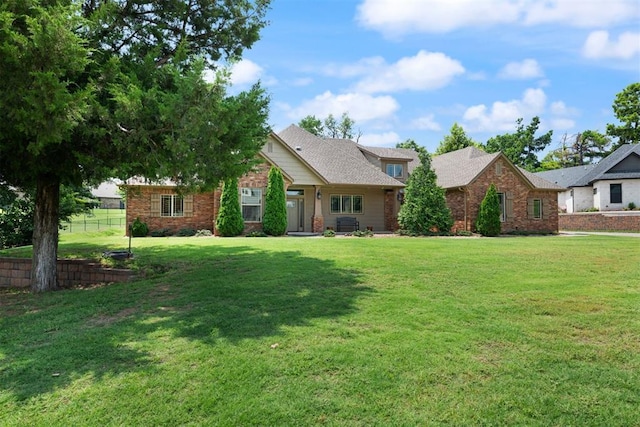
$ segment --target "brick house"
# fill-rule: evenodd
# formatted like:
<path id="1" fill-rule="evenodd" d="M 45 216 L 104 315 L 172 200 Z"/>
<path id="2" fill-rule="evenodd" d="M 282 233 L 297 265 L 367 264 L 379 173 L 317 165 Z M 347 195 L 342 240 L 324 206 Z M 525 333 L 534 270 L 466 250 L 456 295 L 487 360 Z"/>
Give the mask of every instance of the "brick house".
<path id="1" fill-rule="evenodd" d="M 362 146 L 350 140 L 317 137 L 293 124 L 279 134 L 271 134 L 259 154 L 263 162 L 259 169 L 240 178 L 238 193 L 247 232 L 262 229 L 262 215 L 269 168 L 273 166 L 280 168 L 285 179 L 288 227 L 288 232 L 321 232 L 327 228 L 338 230 L 338 218 L 348 217 L 356 220 L 361 228 L 376 231 L 393 231 L 397 229 L 397 215 L 401 206 L 405 183 L 410 173 L 419 163 L 416 153 L 411 150 Z M 453 213 L 455 221 L 454 230 L 473 230 L 479 205 L 491 182 L 497 185 L 500 193 L 503 209 L 503 232 L 515 230 L 558 231 L 556 192 L 562 188 L 517 168 L 501 153 L 488 154 L 474 148 L 434 157 L 433 164 L 440 185 L 447 190 L 447 202 Z M 196 229 L 213 229 L 219 209 L 220 192 L 179 196 L 171 184 L 149 185 L 139 180 L 126 182 L 128 190 L 127 219 L 128 225 L 138 216 L 151 230 L 165 228 L 176 230 L 186 227 Z"/>

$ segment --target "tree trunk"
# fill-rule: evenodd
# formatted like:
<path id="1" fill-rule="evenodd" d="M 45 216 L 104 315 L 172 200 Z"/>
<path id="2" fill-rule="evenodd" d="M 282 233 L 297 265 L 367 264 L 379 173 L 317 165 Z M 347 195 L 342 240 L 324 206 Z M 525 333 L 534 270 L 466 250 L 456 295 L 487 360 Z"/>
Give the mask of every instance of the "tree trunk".
<path id="1" fill-rule="evenodd" d="M 58 222 L 59 216 L 60 182 L 58 177 L 39 175 L 37 181 L 34 221 L 33 246 L 33 254 L 31 276 L 31 291 L 36 292 L 54 291 L 58 288 L 57 275 Z"/>

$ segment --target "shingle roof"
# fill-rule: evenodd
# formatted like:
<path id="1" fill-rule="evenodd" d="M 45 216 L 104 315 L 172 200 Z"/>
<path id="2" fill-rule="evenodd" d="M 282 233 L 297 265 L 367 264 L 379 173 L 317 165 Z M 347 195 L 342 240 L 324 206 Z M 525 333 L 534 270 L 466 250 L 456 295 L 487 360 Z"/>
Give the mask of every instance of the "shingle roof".
<path id="1" fill-rule="evenodd" d="M 381 170 L 367 161 L 355 142 L 343 139 L 325 139 L 318 137 L 295 125 L 291 125 L 277 135 L 302 158 L 310 167 L 330 184 L 359 185 L 367 185 L 393 187 L 404 187 L 403 183 L 387 175 Z"/>
<path id="2" fill-rule="evenodd" d="M 468 147 L 463 149 L 432 157 L 432 166 L 438 178 L 436 183 L 443 188 L 463 187 L 469 184 L 492 162 L 501 154 L 495 153 L 489 154 L 474 147 Z"/>
<path id="3" fill-rule="evenodd" d="M 574 167 L 541 172 L 535 174 L 543 178 L 557 183 L 566 187 L 579 187 L 592 185 L 594 181 L 617 179 L 635 179 L 640 178 L 640 171 L 630 171 L 608 172 L 623 160 L 632 155 L 640 156 L 640 144 L 624 144 L 611 154 L 595 165 L 578 166 Z"/>
<path id="4" fill-rule="evenodd" d="M 359 145 L 360 149 L 373 155 L 381 159 L 398 160 L 410 161 L 414 157 L 410 155 L 405 153 L 401 149 L 381 147 L 372 147 Z"/>

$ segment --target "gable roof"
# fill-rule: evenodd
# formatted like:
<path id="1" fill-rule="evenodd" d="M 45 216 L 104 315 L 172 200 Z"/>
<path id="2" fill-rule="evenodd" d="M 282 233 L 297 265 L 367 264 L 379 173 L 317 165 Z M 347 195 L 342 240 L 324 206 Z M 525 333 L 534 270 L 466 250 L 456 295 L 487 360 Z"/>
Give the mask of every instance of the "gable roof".
<path id="1" fill-rule="evenodd" d="M 404 187 L 403 183 L 387 175 L 381 170 L 368 162 L 357 144 L 351 140 L 341 139 L 320 138 L 295 125 L 291 125 L 278 134 L 279 138 L 287 145 L 316 173 L 329 184 L 344 185 L 366 185 L 388 187 Z"/>
<path id="2" fill-rule="evenodd" d="M 594 182 L 602 180 L 627 179 L 640 179 L 640 166 L 627 170 L 620 166 L 626 162 L 636 165 L 640 165 L 640 144 L 624 144 L 611 154 L 594 165 L 586 165 L 541 172 L 537 173 L 536 175 L 548 180 L 555 182 L 566 187 L 580 187 L 592 185 Z"/>
<path id="3" fill-rule="evenodd" d="M 468 185 L 497 158 L 501 155 L 497 153 L 489 154 L 475 147 L 467 147 L 462 149 L 432 157 L 432 166 L 438 178 L 437 183 L 443 188 L 463 187 Z"/>

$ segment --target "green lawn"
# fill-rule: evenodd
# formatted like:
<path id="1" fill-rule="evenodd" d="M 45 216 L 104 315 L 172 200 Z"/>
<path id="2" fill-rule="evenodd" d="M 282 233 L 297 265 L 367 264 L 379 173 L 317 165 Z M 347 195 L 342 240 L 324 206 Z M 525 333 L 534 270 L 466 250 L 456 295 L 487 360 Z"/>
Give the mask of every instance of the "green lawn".
<path id="1" fill-rule="evenodd" d="M 126 210 L 122 209 L 94 209 L 88 214 L 82 214 L 72 217 L 70 221 L 62 223 L 64 227 L 59 234 L 94 232 L 102 230 L 113 229 L 125 230 Z"/>
<path id="2" fill-rule="evenodd" d="M 640 239 L 628 237 L 581 236 L 573 237 L 443 238 L 148 238 L 132 240 L 137 267 L 149 272 L 147 278 L 137 282 L 35 295 L 16 292 L 0 292 L 0 425 L 49 426 L 92 425 L 331 425 L 344 426 L 401 425 L 519 425 L 632 426 L 640 420 Z M 115 232 L 62 235 L 61 254 L 76 255 L 126 248 L 128 240 Z M 20 250 L 8 250 L 0 254 L 20 254 Z"/>

